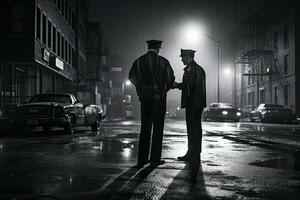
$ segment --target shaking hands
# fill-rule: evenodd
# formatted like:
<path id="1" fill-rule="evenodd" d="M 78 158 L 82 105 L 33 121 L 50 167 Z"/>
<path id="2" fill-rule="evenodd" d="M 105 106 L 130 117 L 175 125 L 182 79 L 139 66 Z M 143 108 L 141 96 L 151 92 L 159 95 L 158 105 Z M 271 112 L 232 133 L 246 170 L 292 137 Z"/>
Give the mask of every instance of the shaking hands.
<path id="1" fill-rule="evenodd" d="M 179 84 L 180 83 L 174 82 L 171 88 L 172 89 L 179 89 Z"/>

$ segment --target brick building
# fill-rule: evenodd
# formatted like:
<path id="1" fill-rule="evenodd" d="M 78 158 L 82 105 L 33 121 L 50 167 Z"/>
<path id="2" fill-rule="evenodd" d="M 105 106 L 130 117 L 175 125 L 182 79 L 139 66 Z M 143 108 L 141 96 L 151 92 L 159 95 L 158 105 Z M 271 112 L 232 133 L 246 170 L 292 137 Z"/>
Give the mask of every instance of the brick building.
<path id="1" fill-rule="evenodd" d="M 27 100 L 31 96 L 38 93 L 59 92 L 67 92 L 75 94 L 79 89 L 79 85 L 87 73 L 86 68 L 86 51 L 88 4 L 87 0 L 5 0 L 1 2 L 0 12 L 1 22 L 0 28 L 1 32 L 0 61 L 0 110 L 6 103 L 19 103 Z"/>
<path id="2" fill-rule="evenodd" d="M 291 108 L 296 112 L 300 114 L 300 101 L 299 97 L 300 89 L 299 81 L 296 77 L 300 77 L 299 70 L 299 59 L 297 58 L 299 43 L 297 40 L 297 24 L 300 23 L 296 20 L 295 5 L 295 1 L 291 0 L 283 1 L 278 0 L 274 1 L 268 1 L 260 8 L 247 17 L 240 26 L 240 40 L 238 46 L 238 53 L 236 57 L 236 102 L 238 107 L 243 107 L 247 105 L 257 105 L 261 103 L 268 103 L 281 104 Z"/>

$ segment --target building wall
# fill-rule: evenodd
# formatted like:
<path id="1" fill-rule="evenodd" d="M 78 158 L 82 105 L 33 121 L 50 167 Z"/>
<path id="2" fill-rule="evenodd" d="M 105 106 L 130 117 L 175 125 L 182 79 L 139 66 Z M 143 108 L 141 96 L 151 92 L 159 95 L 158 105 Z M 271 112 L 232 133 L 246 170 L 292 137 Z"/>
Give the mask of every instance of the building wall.
<path id="1" fill-rule="evenodd" d="M 257 105 L 260 103 L 275 103 L 284 105 L 291 108 L 295 111 L 297 110 L 297 101 L 299 101 L 296 79 L 297 69 L 295 61 L 296 50 L 295 47 L 295 23 L 293 1 L 282 2 L 290 5 L 284 7 L 290 9 L 283 12 L 288 13 L 275 20 L 260 24 L 248 24 L 248 28 L 254 29 L 254 34 L 246 39 L 243 38 L 245 42 L 239 47 L 239 53 L 241 54 L 250 46 L 256 45 L 255 49 L 266 50 L 266 55 L 257 55 L 249 64 L 245 62 L 237 65 L 237 97 L 236 101 L 240 102 L 238 106 L 242 107 L 250 104 Z M 241 74 L 265 74 L 265 76 L 241 76 Z M 288 39 L 285 43 L 285 33 L 288 33 Z M 286 63 L 288 63 L 288 67 L 287 70 L 285 69 Z M 262 33 L 260 37 L 256 36 Z M 277 44 L 275 48 L 275 43 Z"/>
<path id="2" fill-rule="evenodd" d="M 34 23 L 32 23 L 34 18 L 34 0 L 14 1 L 5 0 L 1 1 L 0 12 L 0 35 L 1 33 L 0 42 L 0 61 L 7 63 L 14 63 L 19 62 L 28 64 L 33 63 L 34 47 L 33 43 L 34 39 Z"/>
<path id="3" fill-rule="evenodd" d="M 300 72 L 300 54 L 299 56 L 300 50 L 300 38 L 299 40 L 300 30 L 300 23 L 299 18 L 300 20 L 300 14 L 299 12 L 300 6 L 298 2 L 297 4 L 295 0 L 294 2 L 294 7 L 293 5 L 294 10 L 293 10 L 295 14 L 293 20 L 295 21 L 294 25 L 295 31 L 295 36 L 298 36 L 298 37 L 295 37 L 293 41 L 291 41 L 295 43 L 295 53 L 293 59 L 295 62 L 295 72 L 296 76 L 295 81 L 295 93 L 296 109 L 296 113 L 300 114 L 300 78 L 299 80 Z"/>
<path id="4" fill-rule="evenodd" d="M 86 58 L 85 49 L 86 41 L 87 5 L 88 1 L 82 0 L 5 0 L 1 2 L 0 12 L 1 20 L 0 28 L 1 32 L 0 61 L 0 110 L 5 104 L 12 103 L 20 103 L 29 99 L 29 97 L 37 93 L 58 92 L 64 92 L 76 94 L 78 81 L 77 76 L 79 60 L 82 71 L 86 69 Z M 80 21 L 82 29 L 80 35 L 78 29 L 78 22 Z M 78 5 L 84 3 L 85 7 Z M 84 13 L 84 15 L 78 15 L 78 13 Z M 81 45 L 78 44 L 80 40 Z"/>

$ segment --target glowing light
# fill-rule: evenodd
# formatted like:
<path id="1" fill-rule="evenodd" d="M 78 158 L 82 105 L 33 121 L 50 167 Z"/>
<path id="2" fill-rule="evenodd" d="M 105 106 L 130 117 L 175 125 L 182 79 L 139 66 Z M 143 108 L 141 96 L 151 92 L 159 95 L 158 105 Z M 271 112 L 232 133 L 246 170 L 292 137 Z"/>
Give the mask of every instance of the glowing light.
<path id="1" fill-rule="evenodd" d="M 190 43 L 198 43 L 200 40 L 202 36 L 202 29 L 200 25 L 195 23 L 188 23 L 190 24 L 186 24 L 183 28 L 184 33 L 183 31 L 183 33 L 185 41 L 189 42 Z"/>
<path id="2" fill-rule="evenodd" d="M 128 148 L 124 148 L 122 152 L 123 153 L 121 153 L 124 158 L 129 158 L 131 155 L 132 149 Z"/>
<path id="3" fill-rule="evenodd" d="M 229 68 L 225 68 L 224 72 L 226 76 L 227 75 L 230 75 L 231 73 L 231 69 Z"/>
<path id="4" fill-rule="evenodd" d="M 122 140 L 121 142 L 125 144 L 127 144 L 131 142 L 128 140 Z"/>
<path id="5" fill-rule="evenodd" d="M 126 86 L 130 86 L 131 84 L 130 80 L 126 80 L 125 82 Z"/>
<path id="6" fill-rule="evenodd" d="M 224 115 L 227 115 L 228 113 L 228 111 L 222 111 L 223 116 Z"/>

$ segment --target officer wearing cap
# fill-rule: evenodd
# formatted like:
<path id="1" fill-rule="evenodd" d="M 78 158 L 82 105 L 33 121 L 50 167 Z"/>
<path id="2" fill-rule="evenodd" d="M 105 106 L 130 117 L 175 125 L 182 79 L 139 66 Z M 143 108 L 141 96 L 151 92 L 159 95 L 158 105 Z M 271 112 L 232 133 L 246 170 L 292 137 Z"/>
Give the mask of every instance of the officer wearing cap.
<path id="1" fill-rule="evenodd" d="M 182 89 L 181 103 L 181 107 L 185 108 L 186 114 L 187 133 L 188 141 L 188 149 L 185 155 L 177 158 L 182 161 L 188 161 L 192 169 L 192 173 L 198 173 L 200 162 L 200 157 L 202 142 L 202 134 L 201 117 L 203 109 L 206 105 L 206 89 L 205 72 L 201 66 L 196 63 L 194 59 L 194 55 L 196 51 L 189 49 L 181 49 L 181 53 L 180 56 L 184 65 L 185 65 L 182 83 L 174 83 L 174 88 Z M 196 178 L 195 174 L 191 176 Z"/>
<path id="2" fill-rule="evenodd" d="M 150 159 L 150 165 L 155 166 L 165 163 L 161 158 L 164 121 L 166 110 L 166 95 L 169 89 L 173 86 L 175 78 L 173 70 L 168 60 L 158 54 L 161 47 L 162 41 L 156 40 L 147 40 L 148 48 L 148 52 L 135 60 L 129 73 L 129 80 L 135 85 L 138 97 L 141 103 L 141 126 L 137 166 L 142 167 L 149 162 L 149 158 L 151 135 L 153 129 L 152 137 Z"/>

